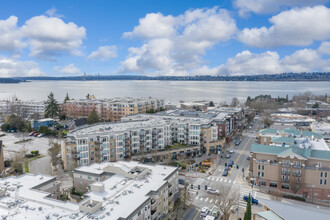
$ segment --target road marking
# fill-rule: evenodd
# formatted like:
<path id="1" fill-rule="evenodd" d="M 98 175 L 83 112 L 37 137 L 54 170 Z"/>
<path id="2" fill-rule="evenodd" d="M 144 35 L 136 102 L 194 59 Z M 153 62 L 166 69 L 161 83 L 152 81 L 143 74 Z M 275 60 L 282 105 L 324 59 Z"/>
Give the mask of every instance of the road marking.
<path id="1" fill-rule="evenodd" d="M 217 200 L 214 202 L 217 203 L 219 201 Z"/>
<path id="2" fill-rule="evenodd" d="M 214 177 L 212 177 L 212 182 L 214 179 Z"/>
<path id="3" fill-rule="evenodd" d="M 202 201 L 203 199 L 201 196 L 200 200 Z"/>
<path id="4" fill-rule="evenodd" d="M 233 184 L 237 183 L 236 182 L 236 180 L 234 180 Z"/>
<path id="5" fill-rule="evenodd" d="M 227 182 L 227 179 L 225 179 L 224 182 Z"/>
<path id="6" fill-rule="evenodd" d="M 237 162 L 241 156 L 245 149 L 249 143 L 251 139 L 251 137 L 250 137 L 246 144 L 240 153 L 234 164 L 235 166 Z M 229 177 L 229 176 L 231 173 L 233 169 L 232 168 L 229 172 L 227 177 Z"/>
<path id="7" fill-rule="evenodd" d="M 210 203 L 212 203 L 213 199 L 212 200 L 211 198 Z"/>
<path id="8" fill-rule="evenodd" d="M 197 220 L 196 219 L 202 208 L 201 207 L 195 216 L 193 220 Z"/>
<path id="9" fill-rule="evenodd" d="M 231 183 L 231 181 L 230 179 L 228 183 Z"/>
<path id="10" fill-rule="evenodd" d="M 222 182 L 224 180 L 222 179 L 219 181 Z"/>
<path id="11" fill-rule="evenodd" d="M 200 197 L 198 196 L 195 198 L 198 199 Z"/>
<path id="12" fill-rule="evenodd" d="M 208 180 L 210 180 L 211 176 L 210 177 L 209 175 Z"/>
<path id="13" fill-rule="evenodd" d="M 216 181 L 219 181 L 219 178 L 217 178 Z"/>
<path id="14" fill-rule="evenodd" d="M 207 202 L 209 198 L 207 197 L 205 201 L 206 202 Z"/>

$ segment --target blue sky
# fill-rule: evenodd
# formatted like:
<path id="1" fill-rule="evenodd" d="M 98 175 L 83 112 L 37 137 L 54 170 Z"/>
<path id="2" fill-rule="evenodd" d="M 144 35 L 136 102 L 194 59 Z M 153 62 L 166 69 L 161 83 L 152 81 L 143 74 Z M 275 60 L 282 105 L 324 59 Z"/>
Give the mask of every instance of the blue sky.
<path id="1" fill-rule="evenodd" d="M 330 4 L 328 0 L 227 0 L 223 1 L 207 0 L 200 1 L 194 0 L 130 0 L 112 1 L 100 0 L 96 1 L 78 0 L 34 1 L 13 0 L 0 2 L 0 77 L 48 75 L 49 76 L 68 75 L 97 74 L 188 75 L 214 75 L 267 74 L 293 72 L 330 71 Z"/>

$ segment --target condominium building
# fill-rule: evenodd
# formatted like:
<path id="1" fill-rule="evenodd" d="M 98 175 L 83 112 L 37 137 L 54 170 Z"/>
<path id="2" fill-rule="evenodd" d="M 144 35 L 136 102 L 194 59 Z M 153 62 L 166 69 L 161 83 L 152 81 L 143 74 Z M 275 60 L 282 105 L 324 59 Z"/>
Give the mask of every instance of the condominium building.
<path id="1" fill-rule="evenodd" d="M 81 202 L 76 202 L 57 200 L 60 195 L 59 184 L 55 177 L 44 175 L 25 174 L 20 176 L 12 176 L 0 179 L 0 211 L 2 219 L 99 219 L 128 220 L 151 220 L 164 219 L 172 209 L 178 196 L 178 172 L 176 167 L 170 167 L 158 165 L 146 165 L 133 162 L 126 162 L 112 163 L 108 162 L 94 165 L 81 167 L 73 171 L 73 184 L 76 191 L 84 192 Z"/>
<path id="2" fill-rule="evenodd" d="M 69 100 L 61 104 L 61 110 L 63 115 L 64 113 L 67 117 L 76 119 L 77 118 L 87 118 L 92 110 L 95 109 L 99 116 L 102 120 L 111 121 L 119 121 L 123 116 L 128 115 L 132 115 L 140 113 L 144 113 L 148 110 L 155 109 L 153 110 L 165 109 L 164 100 L 156 98 L 148 97 L 136 98 L 122 97 L 124 98 L 100 99 L 89 99 Z"/>
<path id="3" fill-rule="evenodd" d="M 178 171 L 176 167 L 170 167 L 158 165 L 146 165 L 135 162 L 121 162 L 112 163 L 108 162 L 79 167 L 73 171 L 73 179 L 75 189 L 82 192 L 89 191 L 84 195 L 90 198 L 95 204 L 102 203 L 102 211 L 108 219 L 130 219 L 128 220 L 164 219 L 167 215 L 169 211 L 173 209 L 175 200 L 178 198 Z M 96 211 L 91 216 L 100 218 L 100 214 Z"/>
<path id="4" fill-rule="evenodd" d="M 97 162 L 122 160 L 136 154 L 153 151 L 164 150 L 166 146 L 171 146 L 178 143 L 188 146 L 200 146 L 202 152 L 209 154 L 216 153 L 223 143 L 222 139 L 219 138 L 217 125 L 209 119 L 190 119 L 185 117 L 179 118 L 171 118 L 155 117 L 151 116 L 147 117 L 141 115 L 122 122 L 112 123 L 102 123 L 68 132 L 66 141 L 62 142 L 62 158 L 65 169 L 71 169 L 80 165 L 85 165 Z"/>
<path id="5" fill-rule="evenodd" d="M 46 109 L 46 103 L 42 101 L 36 101 L 32 100 L 28 101 L 14 100 L 7 100 L 3 101 L 0 101 L 0 113 L 5 115 L 8 114 L 13 114 L 13 113 L 21 116 L 25 118 L 28 118 L 35 113 L 38 113 L 41 118 L 44 117 L 45 107 Z"/>
<path id="6" fill-rule="evenodd" d="M 330 201 L 330 151 L 326 150 L 316 150 L 309 148 L 303 148 L 295 146 L 285 147 L 273 145 L 264 145 L 254 144 L 252 146 L 250 164 L 250 180 L 255 180 L 257 185 L 258 185 L 266 190 L 276 190 L 291 194 L 299 195 L 306 199 L 311 201 L 315 199 L 326 201 Z"/>

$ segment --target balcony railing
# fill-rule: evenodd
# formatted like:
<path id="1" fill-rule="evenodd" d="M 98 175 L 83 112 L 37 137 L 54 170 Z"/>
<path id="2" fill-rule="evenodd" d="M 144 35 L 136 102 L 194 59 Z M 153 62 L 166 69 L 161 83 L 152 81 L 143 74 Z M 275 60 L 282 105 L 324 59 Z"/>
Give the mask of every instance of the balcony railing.
<path id="1" fill-rule="evenodd" d="M 293 173 L 293 177 L 294 176 L 300 177 L 301 175 L 301 173 Z"/>
<path id="2" fill-rule="evenodd" d="M 289 183 L 290 179 L 282 179 L 282 182 Z"/>

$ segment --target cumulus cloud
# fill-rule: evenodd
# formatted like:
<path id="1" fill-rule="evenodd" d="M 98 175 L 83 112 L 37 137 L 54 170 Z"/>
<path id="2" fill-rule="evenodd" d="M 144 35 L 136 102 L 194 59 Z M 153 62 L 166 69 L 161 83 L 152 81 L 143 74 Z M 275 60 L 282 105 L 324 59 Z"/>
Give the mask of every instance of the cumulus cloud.
<path id="1" fill-rule="evenodd" d="M 300 8 L 300 9 L 297 8 L 282 12 L 268 20 L 273 24 L 269 28 L 265 27 L 257 28 L 244 28 L 238 35 L 238 40 L 249 46 L 264 48 L 270 47 L 287 46 L 306 46 L 312 44 L 315 40 L 321 41 L 330 39 L 330 25 L 325 21 L 330 21 L 330 9 L 321 5 L 320 6 Z"/>
<path id="2" fill-rule="evenodd" d="M 0 57 L 0 77 L 6 77 L 25 76 L 38 76 L 43 74 L 43 73 L 40 69 L 37 63 L 33 61 L 20 61 L 12 58 Z"/>
<path id="3" fill-rule="evenodd" d="M 6 20 L 0 20 L 0 51 L 7 51 L 11 52 L 20 50 L 26 46 L 26 44 L 21 40 L 22 36 L 17 25 L 18 18 L 15 16 L 11 16 Z"/>
<path id="4" fill-rule="evenodd" d="M 92 52 L 88 57 L 88 59 L 95 59 L 103 61 L 109 60 L 108 59 L 117 57 L 117 47 L 115 46 L 102 46 L 98 48 L 98 50 Z"/>
<path id="5" fill-rule="evenodd" d="M 80 69 L 76 67 L 73 63 L 70 64 L 64 67 L 55 66 L 53 70 L 58 73 L 67 74 L 79 74 L 81 73 Z"/>
<path id="6" fill-rule="evenodd" d="M 262 74 L 274 74 L 286 72 L 302 72 L 325 71 L 329 71 L 330 61 L 326 59 L 322 58 L 322 54 L 319 49 L 325 45 L 323 43 L 319 48 L 315 50 L 311 49 L 304 49 L 298 50 L 291 54 L 286 56 L 281 59 L 278 53 L 273 51 L 267 51 L 263 53 L 256 54 L 251 52 L 247 50 L 237 54 L 236 56 L 228 59 L 226 63 L 217 67 L 209 69 L 210 68 L 205 68 L 204 71 L 215 74 L 245 75 Z"/>
<path id="7" fill-rule="evenodd" d="M 330 41 L 325 41 L 324 43 L 323 41 L 318 49 L 318 53 L 323 54 L 325 54 L 330 55 Z"/>
<path id="8" fill-rule="evenodd" d="M 238 8 L 240 17 L 241 16 L 245 16 L 249 14 L 251 12 L 258 14 L 265 14 L 277 12 L 283 9 L 287 9 L 292 7 L 296 7 L 313 6 L 321 4 L 326 2 L 329 0 L 234 0 L 233 3 L 234 7 Z"/>
<path id="9" fill-rule="evenodd" d="M 80 49 L 83 39 L 86 35 L 86 29 L 83 27 L 79 27 L 75 24 L 71 22 L 66 23 L 61 19 L 57 17 L 50 17 L 42 15 L 33 17 L 25 22 L 25 24 L 21 27 L 21 31 L 28 40 L 31 52 L 30 56 L 36 57 L 40 59 L 52 59 L 56 55 L 67 53 L 74 55 L 78 55 L 81 54 Z"/>
<path id="10" fill-rule="evenodd" d="M 202 9 L 188 10 L 183 14 L 175 17 L 171 15 L 166 16 L 160 13 L 152 13 L 147 15 L 139 20 L 139 25 L 134 27 L 133 31 L 124 33 L 123 36 L 127 38 L 135 38 L 144 40 L 143 46 L 129 48 L 129 56 L 121 63 L 120 72 L 135 72 L 147 74 L 153 73 L 158 74 L 184 74 L 191 70 L 200 66 L 201 58 L 206 52 L 206 50 L 212 48 L 215 44 L 229 40 L 236 31 L 236 25 L 235 21 L 226 10 L 222 10 L 216 7 L 209 9 Z"/>

